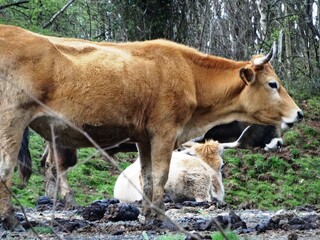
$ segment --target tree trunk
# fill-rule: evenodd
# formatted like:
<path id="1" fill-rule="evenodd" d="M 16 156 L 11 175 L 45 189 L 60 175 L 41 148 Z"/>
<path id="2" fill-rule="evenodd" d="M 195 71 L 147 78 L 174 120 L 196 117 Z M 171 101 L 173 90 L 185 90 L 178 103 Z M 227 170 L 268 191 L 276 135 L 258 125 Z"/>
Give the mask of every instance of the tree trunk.
<path id="1" fill-rule="evenodd" d="M 289 3 L 287 2 L 283 2 L 284 6 L 285 24 L 285 50 L 287 75 L 288 80 L 292 80 L 292 69 L 291 65 L 292 61 L 292 51 L 291 36 L 291 32 L 293 27 L 292 24 L 289 19 L 288 16 L 290 14 L 289 9 Z"/>
<path id="2" fill-rule="evenodd" d="M 261 35 L 261 41 L 264 41 L 266 37 L 267 31 L 267 20 L 268 12 L 267 14 L 268 9 L 267 2 L 264 0 L 258 0 L 256 1 L 258 9 L 260 16 Z"/>

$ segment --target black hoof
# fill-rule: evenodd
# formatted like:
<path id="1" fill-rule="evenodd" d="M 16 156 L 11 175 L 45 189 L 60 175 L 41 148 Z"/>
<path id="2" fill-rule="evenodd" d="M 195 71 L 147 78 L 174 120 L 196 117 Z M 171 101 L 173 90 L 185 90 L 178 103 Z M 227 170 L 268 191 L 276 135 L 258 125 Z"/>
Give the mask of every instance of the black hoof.
<path id="1" fill-rule="evenodd" d="M 2 225 L 5 230 L 13 230 L 19 226 L 20 224 L 20 223 L 16 217 L 15 214 L 12 214 L 12 215 L 5 217 L 2 221 Z"/>

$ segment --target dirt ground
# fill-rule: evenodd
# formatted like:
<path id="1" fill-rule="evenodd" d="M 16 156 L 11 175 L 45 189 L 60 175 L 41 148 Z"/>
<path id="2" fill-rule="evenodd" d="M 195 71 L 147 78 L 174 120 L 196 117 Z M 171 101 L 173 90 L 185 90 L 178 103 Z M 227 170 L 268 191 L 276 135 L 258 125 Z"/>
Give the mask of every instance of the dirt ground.
<path id="1" fill-rule="evenodd" d="M 36 209 L 26 209 L 27 221 L 21 212 L 18 214 L 22 227 L 13 231 L 7 231 L 0 228 L 0 237 L 3 239 L 67 239 L 108 239 L 113 240 L 128 239 L 155 239 L 162 235 L 170 235 L 179 233 L 174 225 L 167 221 L 160 223 L 148 225 L 142 224 L 143 218 L 139 215 L 141 208 L 141 204 L 120 204 L 114 199 L 108 200 L 98 201 L 86 207 L 67 211 L 59 209 L 59 205 L 54 207 L 57 211 L 53 211 L 53 206 L 49 203 L 40 204 Z M 300 207 L 292 210 L 268 211 L 263 211 L 254 209 L 240 210 L 231 210 L 226 206 L 222 207 L 205 203 L 186 202 L 183 204 L 166 203 L 166 214 L 181 227 L 190 233 L 196 234 L 201 239 L 211 239 L 210 235 L 217 230 L 217 222 L 221 227 L 231 229 L 243 239 L 272 239 L 277 240 L 288 239 L 292 240 L 297 239 L 305 239 L 312 240 L 320 239 L 320 209 L 313 206 Z M 49 234 L 45 234 L 38 229 L 45 227 L 48 231 L 48 226 L 54 231 Z M 38 231 L 38 236 L 32 232 L 30 225 Z M 190 236 L 185 239 L 192 239 Z"/>

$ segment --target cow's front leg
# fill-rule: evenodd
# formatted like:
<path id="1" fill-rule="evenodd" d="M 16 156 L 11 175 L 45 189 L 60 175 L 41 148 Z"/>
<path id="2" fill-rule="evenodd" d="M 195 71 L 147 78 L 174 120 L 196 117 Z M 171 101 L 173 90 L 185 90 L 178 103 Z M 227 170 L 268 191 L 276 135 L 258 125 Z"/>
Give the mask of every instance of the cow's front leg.
<path id="1" fill-rule="evenodd" d="M 164 187 L 167 181 L 169 172 L 170 164 L 172 153 L 176 139 L 176 134 L 172 127 L 166 134 L 161 135 L 157 135 L 152 139 L 151 146 L 152 171 L 153 177 L 153 191 L 152 202 L 156 208 L 152 209 L 151 217 L 156 219 L 163 220 L 163 215 L 158 213 L 160 212 L 157 210 L 164 210 L 164 204 L 163 200 L 164 192 Z"/>
<path id="2" fill-rule="evenodd" d="M 151 156 L 151 150 L 150 143 L 148 142 L 145 142 L 141 143 L 137 143 L 140 160 L 141 168 L 142 183 L 143 195 L 143 214 L 144 214 L 146 218 L 146 222 L 150 219 L 147 219 L 151 216 L 151 212 L 150 203 L 152 201 L 153 189 L 152 169 Z"/>
<path id="3" fill-rule="evenodd" d="M 2 221 L 4 229 L 12 229 L 16 227 L 19 223 L 15 216 L 14 211 L 12 204 L 12 193 L 11 191 L 12 179 L 14 168 L 17 162 L 17 158 L 21 143 L 23 132 L 25 128 L 25 125 L 21 124 L 18 120 L 6 119 L 6 112 L 4 112 L 0 119 L 0 220 Z"/>

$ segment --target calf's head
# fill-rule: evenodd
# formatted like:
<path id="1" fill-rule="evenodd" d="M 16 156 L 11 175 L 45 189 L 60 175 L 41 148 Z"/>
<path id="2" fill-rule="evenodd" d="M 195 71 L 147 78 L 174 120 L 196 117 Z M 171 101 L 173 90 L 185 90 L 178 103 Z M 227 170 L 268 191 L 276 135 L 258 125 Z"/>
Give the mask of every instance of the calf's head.
<path id="1" fill-rule="evenodd" d="M 211 140 L 206 140 L 205 143 L 201 143 L 193 142 L 190 141 L 185 143 L 182 146 L 186 149 L 181 152 L 188 154 L 189 155 L 196 156 L 200 158 L 214 169 L 215 171 L 220 172 L 223 165 L 223 160 L 221 156 L 223 152 L 224 147 L 217 141 Z"/>

